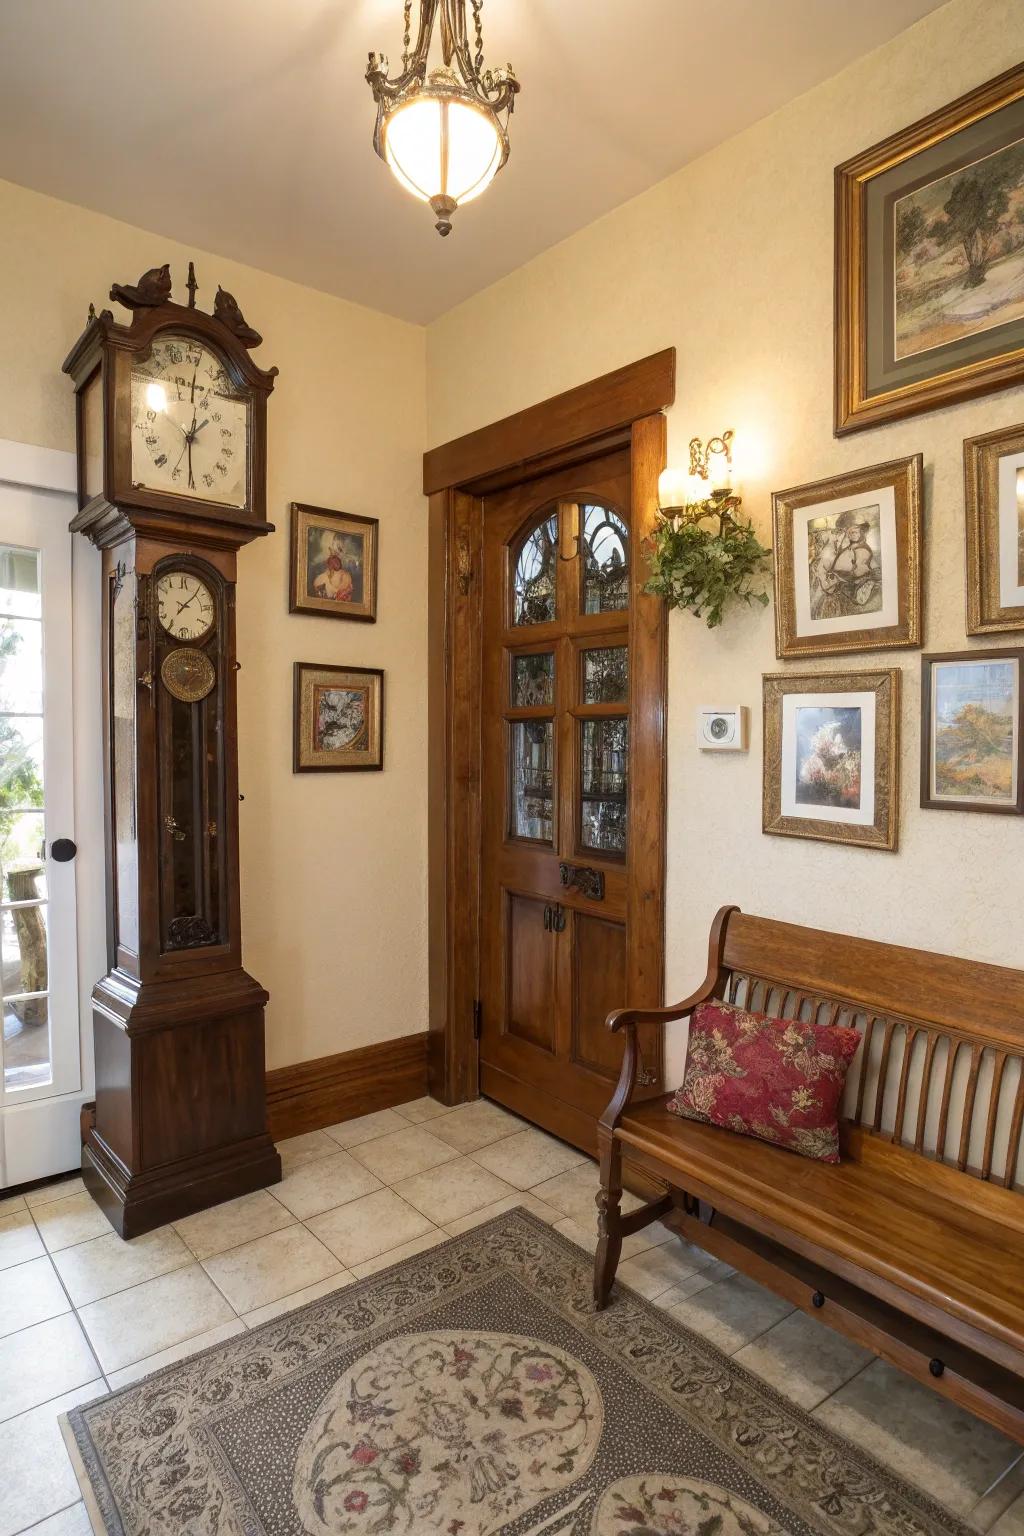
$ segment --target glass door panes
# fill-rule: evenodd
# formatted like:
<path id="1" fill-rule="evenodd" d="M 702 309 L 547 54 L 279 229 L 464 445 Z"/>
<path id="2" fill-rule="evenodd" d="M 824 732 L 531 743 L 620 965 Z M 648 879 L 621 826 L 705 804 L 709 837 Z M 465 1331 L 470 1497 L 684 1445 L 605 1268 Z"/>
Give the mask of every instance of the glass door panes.
<path id="1" fill-rule="evenodd" d="M 552 843 L 554 828 L 554 737 L 553 720 L 529 720 L 514 721 L 510 729 L 512 783 L 511 788 L 512 836 Z"/>
<path id="2" fill-rule="evenodd" d="M 52 1080 L 49 1004 L 48 900 L 46 887 L 43 743 L 43 656 L 41 562 L 39 551 L 0 544 L 0 1001 L 3 1011 L 3 1058 L 5 1091 L 43 1087 Z"/>
<path id="3" fill-rule="evenodd" d="M 616 855 L 625 855 L 627 839 L 628 763 L 629 722 L 625 716 L 611 718 L 585 718 L 580 723 L 580 843 L 584 849 Z"/>
<path id="4" fill-rule="evenodd" d="M 619 612 L 628 609 L 629 579 L 629 532 L 623 520 L 611 509 L 597 505 L 582 506 L 581 554 L 583 562 L 583 586 L 582 609 L 585 614 Z"/>
<path id="5" fill-rule="evenodd" d="M 544 623 L 554 620 L 557 612 L 558 516 L 557 512 L 543 519 L 523 540 L 515 560 L 513 579 L 513 621 L 516 625 Z"/>
<path id="6" fill-rule="evenodd" d="M 527 655 L 514 655 L 512 659 L 512 707 L 517 708 L 548 707 L 553 705 L 555 673 L 554 653 L 550 651 Z"/>
<path id="7" fill-rule="evenodd" d="M 629 692 L 628 651 L 624 645 L 609 647 L 592 647 L 582 651 L 582 702 L 587 705 L 602 704 L 624 704 L 628 702 Z"/>

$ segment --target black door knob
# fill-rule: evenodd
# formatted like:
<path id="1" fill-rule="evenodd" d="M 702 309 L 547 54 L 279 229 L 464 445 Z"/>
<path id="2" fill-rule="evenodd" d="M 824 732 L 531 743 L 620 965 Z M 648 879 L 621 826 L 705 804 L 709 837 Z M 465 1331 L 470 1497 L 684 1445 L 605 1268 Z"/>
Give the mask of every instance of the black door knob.
<path id="1" fill-rule="evenodd" d="M 74 859 L 77 853 L 77 846 L 73 840 L 66 838 L 58 838 L 50 846 L 50 857 L 57 862 L 68 862 Z"/>

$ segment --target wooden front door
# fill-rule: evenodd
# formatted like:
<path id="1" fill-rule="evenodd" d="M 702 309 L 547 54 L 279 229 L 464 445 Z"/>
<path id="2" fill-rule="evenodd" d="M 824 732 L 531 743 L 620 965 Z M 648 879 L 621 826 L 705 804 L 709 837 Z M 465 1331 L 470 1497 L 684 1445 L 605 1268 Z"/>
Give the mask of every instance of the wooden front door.
<path id="1" fill-rule="evenodd" d="M 660 729 L 661 699 L 656 700 L 656 720 L 631 687 L 631 653 L 636 635 L 634 607 L 644 578 L 643 559 L 632 538 L 631 457 L 628 447 L 488 497 L 483 501 L 482 728 L 482 859 L 480 969 L 482 1091 L 568 1139 L 590 1148 L 596 1142 L 595 1121 L 607 1103 L 619 1070 L 623 1042 L 604 1027 L 607 1014 L 628 1002 L 629 927 L 638 894 L 660 880 L 660 849 L 651 866 L 649 836 L 634 837 L 632 824 L 644 786 L 631 783 L 631 764 L 644 760 L 642 733 Z M 651 1086 L 660 1080 L 661 1039 L 653 1030 L 644 1042 L 644 1078 Z"/>

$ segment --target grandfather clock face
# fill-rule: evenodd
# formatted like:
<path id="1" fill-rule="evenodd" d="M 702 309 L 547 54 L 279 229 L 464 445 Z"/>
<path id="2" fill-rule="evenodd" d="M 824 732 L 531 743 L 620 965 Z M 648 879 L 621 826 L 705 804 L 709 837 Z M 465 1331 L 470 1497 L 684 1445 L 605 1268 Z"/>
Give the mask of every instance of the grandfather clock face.
<path id="1" fill-rule="evenodd" d="M 237 389 L 218 353 L 193 337 L 165 331 L 154 340 L 147 359 L 133 362 L 131 377 L 131 484 L 149 490 L 237 508 L 249 505 L 249 446 L 251 411 L 249 397 Z"/>

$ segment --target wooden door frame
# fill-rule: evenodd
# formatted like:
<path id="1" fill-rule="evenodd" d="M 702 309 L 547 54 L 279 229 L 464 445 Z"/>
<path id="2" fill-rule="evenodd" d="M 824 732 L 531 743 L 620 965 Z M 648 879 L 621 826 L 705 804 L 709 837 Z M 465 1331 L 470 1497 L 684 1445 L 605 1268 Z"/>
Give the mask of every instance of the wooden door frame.
<path id="1" fill-rule="evenodd" d="M 648 726 L 632 749 L 629 797 L 631 850 L 627 913 L 627 993 L 630 1006 L 660 1006 L 664 987 L 665 760 L 667 673 L 667 616 L 663 602 L 644 593 L 640 545 L 657 520 L 657 479 L 666 462 L 666 419 L 663 412 L 675 399 L 675 349 L 671 347 L 426 452 L 423 463 L 423 488 L 429 504 L 428 603 L 428 716 L 429 1092 L 449 1105 L 478 1097 L 479 1055 L 474 1023 L 479 967 L 481 784 L 482 543 L 485 495 L 627 445 L 631 463 L 632 589 L 630 607 L 631 692 L 633 707 L 648 712 Z"/>

